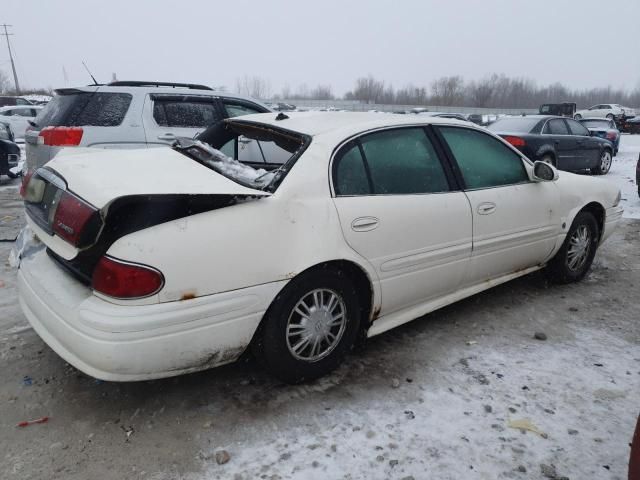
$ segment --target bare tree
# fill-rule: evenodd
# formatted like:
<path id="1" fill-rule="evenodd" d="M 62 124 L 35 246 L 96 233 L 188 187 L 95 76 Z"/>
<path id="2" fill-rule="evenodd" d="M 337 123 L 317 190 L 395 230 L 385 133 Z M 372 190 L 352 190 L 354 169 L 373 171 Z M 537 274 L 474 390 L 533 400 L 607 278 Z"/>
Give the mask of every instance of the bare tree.
<path id="1" fill-rule="evenodd" d="M 371 74 L 367 77 L 361 77 L 356 80 L 356 86 L 347 99 L 358 100 L 367 103 L 378 103 L 382 96 L 384 91 L 384 81 L 377 81 Z"/>
<path id="2" fill-rule="evenodd" d="M 451 76 L 447 77 L 442 77 L 431 83 L 432 95 L 432 101 L 439 105 L 453 106 L 457 106 L 462 104 L 464 100 L 464 82 L 462 76 Z"/>
<path id="3" fill-rule="evenodd" d="M 263 78 L 256 76 L 249 77 L 246 73 L 243 77 L 236 79 L 236 89 L 238 93 L 255 98 L 261 99 L 265 99 L 269 97 L 271 93 L 271 87 L 269 82 Z"/>
<path id="4" fill-rule="evenodd" d="M 335 97 L 332 92 L 332 87 L 329 85 L 319 85 L 311 91 L 310 96 L 311 99 L 324 100 L 333 100 Z"/>

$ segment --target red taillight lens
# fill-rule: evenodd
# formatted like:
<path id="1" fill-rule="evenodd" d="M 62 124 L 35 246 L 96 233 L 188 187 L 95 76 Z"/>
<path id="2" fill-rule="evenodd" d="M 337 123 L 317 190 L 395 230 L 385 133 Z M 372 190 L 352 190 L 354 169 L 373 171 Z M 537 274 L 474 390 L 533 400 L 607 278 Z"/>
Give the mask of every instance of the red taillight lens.
<path id="1" fill-rule="evenodd" d="M 21 185 L 20 188 L 20 196 L 25 199 L 26 194 L 27 186 L 32 177 L 35 172 L 35 170 L 30 170 L 23 174 Z"/>
<path id="2" fill-rule="evenodd" d="M 44 145 L 55 146 L 75 146 L 79 145 L 83 135 L 83 129 L 79 127 L 46 127 L 40 131 L 39 135 L 42 139 Z"/>
<path id="3" fill-rule="evenodd" d="M 526 143 L 524 139 L 520 137 L 507 135 L 503 137 L 507 142 L 516 147 L 523 147 L 527 144 Z"/>
<path id="4" fill-rule="evenodd" d="M 615 132 L 611 131 L 609 131 L 608 133 L 607 131 L 606 138 L 609 140 L 613 141 L 616 139 L 617 135 Z"/>
<path id="5" fill-rule="evenodd" d="M 62 191 L 58 203 L 53 220 L 52 227 L 53 231 L 59 236 L 68 242 L 75 246 L 80 246 L 85 227 L 89 224 L 97 210 L 79 198 L 65 191 Z"/>
<path id="6" fill-rule="evenodd" d="M 149 296 L 158 292 L 162 287 L 164 283 L 163 275 L 157 270 L 147 266 L 129 263 L 106 256 L 102 256 L 93 272 L 92 281 L 92 286 L 94 290 L 106 295 L 117 298 L 137 298 Z"/>

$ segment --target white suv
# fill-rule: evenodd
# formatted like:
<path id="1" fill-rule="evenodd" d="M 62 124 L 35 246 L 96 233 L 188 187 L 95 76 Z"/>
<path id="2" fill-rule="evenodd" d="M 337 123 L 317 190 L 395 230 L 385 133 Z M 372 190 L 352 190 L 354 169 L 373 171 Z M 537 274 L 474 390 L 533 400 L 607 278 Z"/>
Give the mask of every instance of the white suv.
<path id="1" fill-rule="evenodd" d="M 627 118 L 632 118 L 635 116 L 635 112 L 631 109 L 627 109 L 618 104 L 597 104 L 585 110 L 579 110 L 574 114 L 574 118 L 577 120 L 588 117 L 598 117 L 607 118 L 613 120 L 619 120 Z"/>
<path id="2" fill-rule="evenodd" d="M 201 85 L 159 82 L 118 81 L 105 85 L 94 85 L 76 88 L 57 89 L 55 96 L 37 116 L 25 135 L 27 170 L 31 171 L 49 162 L 63 147 L 136 148 L 158 147 L 170 145 L 179 136 L 192 138 L 208 126 L 222 119 L 246 114 L 270 112 L 269 108 L 257 101 L 237 95 L 214 91 L 209 87 Z"/>

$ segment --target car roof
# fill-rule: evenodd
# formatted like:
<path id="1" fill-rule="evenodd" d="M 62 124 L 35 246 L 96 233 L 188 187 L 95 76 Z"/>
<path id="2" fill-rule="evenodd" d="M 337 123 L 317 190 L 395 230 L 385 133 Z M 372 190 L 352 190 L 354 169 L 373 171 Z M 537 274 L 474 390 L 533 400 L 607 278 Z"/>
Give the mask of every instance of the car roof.
<path id="1" fill-rule="evenodd" d="M 287 119 L 276 120 L 281 114 L 270 113 L 246 115 L 241 117 L 234 117 L 234 121 L 245 121 L 261 123 L 311 136 L 317 136 L 325 134 L 339 134 L 344 137 L 364 131 L 393 126 L 427 125 L 432 124 L 457 124 L 476 128 L 473 124 L 454 119 L 421 115 L 411 115 L 364 112 L 315 112 L 286 112 Z"/>
<path id="2" fill-rule="evenodd" d="M 13 110 L 13 109 L 22 108 L 30 108 L 41 109 L 44 107 L 41 105 L 8 105 L 10 106 L 6 106 L 0 107 L 0 111 Z"/>

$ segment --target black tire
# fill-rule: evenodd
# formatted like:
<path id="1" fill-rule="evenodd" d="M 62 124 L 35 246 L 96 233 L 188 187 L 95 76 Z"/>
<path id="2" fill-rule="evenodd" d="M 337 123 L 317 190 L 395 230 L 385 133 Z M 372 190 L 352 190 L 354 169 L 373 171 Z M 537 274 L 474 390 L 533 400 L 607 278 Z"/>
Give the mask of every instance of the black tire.
<path id="1" fill-rule="evenodd" d="M 610 150 L 605 148 L 602 152 L 600 157 L 599 164 L 595 168 L 591 169 L 592 173 L 599 175 L 604 175 L 608 173 L 610 169 L 612 164 L 613 158 L 612 154 Z"/>
<path id="2" fill-rule="evenodd" d="M 345 356 L 352 348 L 359 333 L 361 317 L 360 301 L 354 285 L 347 275 L 337 270 L 313 270 L 302 274 L 292 280 L 276 298 L 266 313 L 260 328 L 252 345 L 253 352 L 271 374 L 288 383 L 293 384 L 315 379 L 330 372 L 339 366 Z M 294 310 L 303 299 L 307 299 L 321 289 L 328 304 L 332 292 L 343 302 L 335 307 L 344 310 L 345 321 L 340 333 L 334 329 L 333 333 L 337 338 L 330 350 L 330 343 L 326 347 L 327 352 L 321 358 L 308 360 L 297 357 L 293 350 L 304 338 L 301 330 L 289 331 L 294 328 L 308 328 L 312 335 L 321 335 L 317 326 L 301 327 L 301 323 L 311 324 L 313 313 L 306 320 Z M 306 346 L 298 352 L 303 356 L 310 356 Z M 315 310 L 321 321 L 322 315 L 331 316 L 334 311 L 319 313 Z M 313 311 L 307 307 L 306 313 Z M 296 319 L 300 324 L 294 325 Z M 322 342 L 328 341 L 326 336 Z"/>
<path id="3" fill-rule="evenodd" d="M 557 167 L 555 158 L 550 154 L 544 154 L 540 160 L 541 161 L 549 164 L 555 167 Z"/>
<path id="4" fill-rule="evenodd" d="M 607 119 L 612 120 L 614 119 L 614 115 L 612 114 L 607 114 L 606 117 Z"/>
<path id="5" fill-rule="evenodd" d="M 568 232 L 563 245 L 546 267 L 546 274 L 551 281 L 562 284 L 570 283 L 580 281 L 586 274 L 590 268 L 598 246 L 600 236 L 598 224 L 592 213 L 581 211 L 575 218 Z M 570 249 L 572 245 L 580 235 L 578 232 L 584 232 L 583 227 L 588 233 L 588 238 L 586 242 L 588 249 L 584 258 L 584 261 L 580 261 L 572 267 L 571 263 L 575 256 L 571 256 Z"/>
<path id="6" fill-rule="evenodd" d="M 9 171 L 8 173 L 7 171 L 7 176 L 11 179 L 15 179 L 19 177 L 20 176 L 19 174 L 15 174 Z"/>

